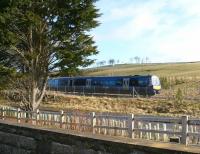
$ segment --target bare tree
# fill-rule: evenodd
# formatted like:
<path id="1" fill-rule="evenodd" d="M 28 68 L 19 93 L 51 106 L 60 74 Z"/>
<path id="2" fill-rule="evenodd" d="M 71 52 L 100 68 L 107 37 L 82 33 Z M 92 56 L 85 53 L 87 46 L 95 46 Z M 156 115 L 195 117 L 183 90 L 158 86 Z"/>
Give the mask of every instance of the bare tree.
<path id="1" fill-rule="evenodd" d="M 106 63 L 106 61 L 104 60 L 100 62 L 101 66 L 104 66 Z"/>
<path id="2" fill-rule="evenodd" d="M 114 65 L 115 64 L 115 60 L 113 59 L 111 59 L 107 62 L 111 65 Z"/>
<path id="3" fill-rule="evenodd" d="M 140 57 L 136 56 L 134 58 L 136 63 L 139 64 L 140 62 Z"/>

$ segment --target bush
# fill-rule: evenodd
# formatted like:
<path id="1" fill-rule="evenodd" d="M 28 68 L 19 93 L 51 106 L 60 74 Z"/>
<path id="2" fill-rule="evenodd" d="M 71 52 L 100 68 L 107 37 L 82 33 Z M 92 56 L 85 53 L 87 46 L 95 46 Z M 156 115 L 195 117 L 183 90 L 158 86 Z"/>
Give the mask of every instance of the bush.
<path id="1" fill-rule="evenodd" d="M 163 89 L 169 89 L 170 88 L 170 84 L 167 78 L 165 77 L 161 77 L 160 80 L 161 84 Z"/>
<path id="2" fill-rule="evenodd" d="M 178 88 L 178 89 L 175 96 L 175 102 L 174 106 L 175 108 L 179 108 L 183 107 L 184 99 L 183 93 L 182 92 L 180 88 Z"/>
<path id="3" fill-rule="evenodd" d="M 175 78 L 175 85 L 177 85 L 185 83 L 183 79 L 181 79 Z"/>

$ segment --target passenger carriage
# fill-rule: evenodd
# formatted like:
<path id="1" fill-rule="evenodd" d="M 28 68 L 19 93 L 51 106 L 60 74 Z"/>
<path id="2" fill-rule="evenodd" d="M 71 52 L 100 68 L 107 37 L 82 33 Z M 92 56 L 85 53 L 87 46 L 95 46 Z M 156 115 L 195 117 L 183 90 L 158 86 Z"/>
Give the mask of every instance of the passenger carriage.
<path id="1" fill-rule="evenodd" d="M 158 94 L 161 89 L 160 81 L 158 77 L 154 75 L 136 75 L 134 76 L 112 76 L 92 77 L 63 77 L 53 78 L 48 80 L 48 85 L 50 89 L 55 90 L 68 92 L 81 93 L 99 93 L 118 94 L 123 94 L 142 95 L 146 95 L 150 96 L 153 95 Z"/>

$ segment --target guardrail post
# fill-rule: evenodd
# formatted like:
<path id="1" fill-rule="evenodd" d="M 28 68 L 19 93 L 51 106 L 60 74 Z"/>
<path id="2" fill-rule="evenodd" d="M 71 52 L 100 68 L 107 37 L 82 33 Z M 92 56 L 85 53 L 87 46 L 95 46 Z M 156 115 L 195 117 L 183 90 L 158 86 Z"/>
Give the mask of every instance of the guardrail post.
<path id="1" fill-rule="evenodd" d="M 60 112 L 60 128 L 64 127 L 63 126 L 64 118 L 64 111 L 62 109 Z"/>
<path id="2" fill-rule="evenodd" d="M 19 107 L 17 110 L 17 123 L 20 123 L 21 113 L 21 111 Z"/>
<path id="3" fill-rule="evenodd" d="M 187 145 L 188 143 L 188 121 L 189 117 L 187 116 L 182 116 L 181 120 L 182 118 L 182 133 L 181 140 L 181 144 Z"/>
<path id="4" fill-rule="evenodd" d="M 40 114 L 39 116 L 40 112 L 38 108 L 36 111 L 36 125 L 38 125 L 40 118 Z"/>
<path id="5" fill-rule="evenodd" d="M 95 112 L 92 112 L 92 120 L 91 118 L 92 126 L 92 130 L 93 134 L 95 134 L 95 130 L 96 120 Z"/>
<path id="6" fill-rule="evenodd" d="M 134 138 L 134 114 L 132 114 L 129 116 L 128 123 L 128 133 L 130 138 Z"/>

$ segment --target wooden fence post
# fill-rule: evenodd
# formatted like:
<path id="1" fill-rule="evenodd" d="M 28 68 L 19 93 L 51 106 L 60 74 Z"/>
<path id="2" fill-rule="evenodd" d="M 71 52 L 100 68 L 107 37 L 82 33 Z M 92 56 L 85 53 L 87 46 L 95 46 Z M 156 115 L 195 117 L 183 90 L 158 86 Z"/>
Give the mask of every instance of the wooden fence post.
<path id="1" fill-rule="evenodd" d="M 40 114 L 39 116 L 40 112 L 38 108 L 36 111 L 36 125 L 38 125 L 40 118 Z"/>
<path id="2" fill-rule="evenodd" d="M 181 140 L 181 144 L 187 145 L 188 143 L 188 121 L 189 117 L 187 116 L 182 116 L 181 120 L 182 118 L 182 133 Z"/>
<path id="3" fill-rule="evenodd" d="M 19 107 L 17 110 L 17 123 L 20 123 L 21 113 L 21 111 Z"/>
<path id="4" fill-rule="evenodd" d="M 134 114 L 131 114 L 128 120 L 128 133 L 130 138 L 134 138 Z"/>
<path id="5" fill-rule="evenodd" d="M 95 112 L 92 112 L 91 123 L 92 121 L 92 130 L 93 134 L 95 134 L 95 130 L 96 120 Z"/>
<path id="6" fill-rule="evenodd" d="M 160 133 L 157 133 L 157 137 L 156 137 L 159 142 L 160 139 Z M 157 125 L 156 124 L 157 127 L 158 132 L 160 129 L 160 124 L 158 122 Z"/>
<path id="7" fill-rule="evenodd" d="M 2 120 L 5 120 L 5 109 L 6 108 L 2 107 Z"/>
<path id="8" fill-rule="evenodd" d="M 149 132 L 148 131 L 144 134 L 146 135 L 146 139 L 150 140 L 149 139 Z M 145 124 L 145 129 L 148 130 L 149 130 L 149 125 L 147 124 Z"/>
<path id="9" fill-rule="evenodd" d="M 62 109 L 60 112 L 60 128 L 64 127 L 63 126 L 64 118 L 64 111 Z"/>
<path id="10" fill-rule="evenodd" d="M 143 128 L 142 124 L 139 120 L 138 124 L 138 128 L 141 129 Z M 141 131 L 139 131 L 139 138 L 141 138 L 142 140 L 143 136 L 143 132 Z"/>
<path id="11" fill-rule="evenodd" d="M 152 124 L 150 122 L 148 125 L 148 129 L 151 130 L 152 130 Z M 152 132 L 149 132 L 149 140 L 153 139 L 152 138 Z"/>
<path id="12" fill-rule="evenodd" d="M 165 132 L 163 135 L 163 141 L 167 141 L 167 134 Z M 167 128 L 166 123 L 163 123 L 163 131 L 167 131 Z"/>

